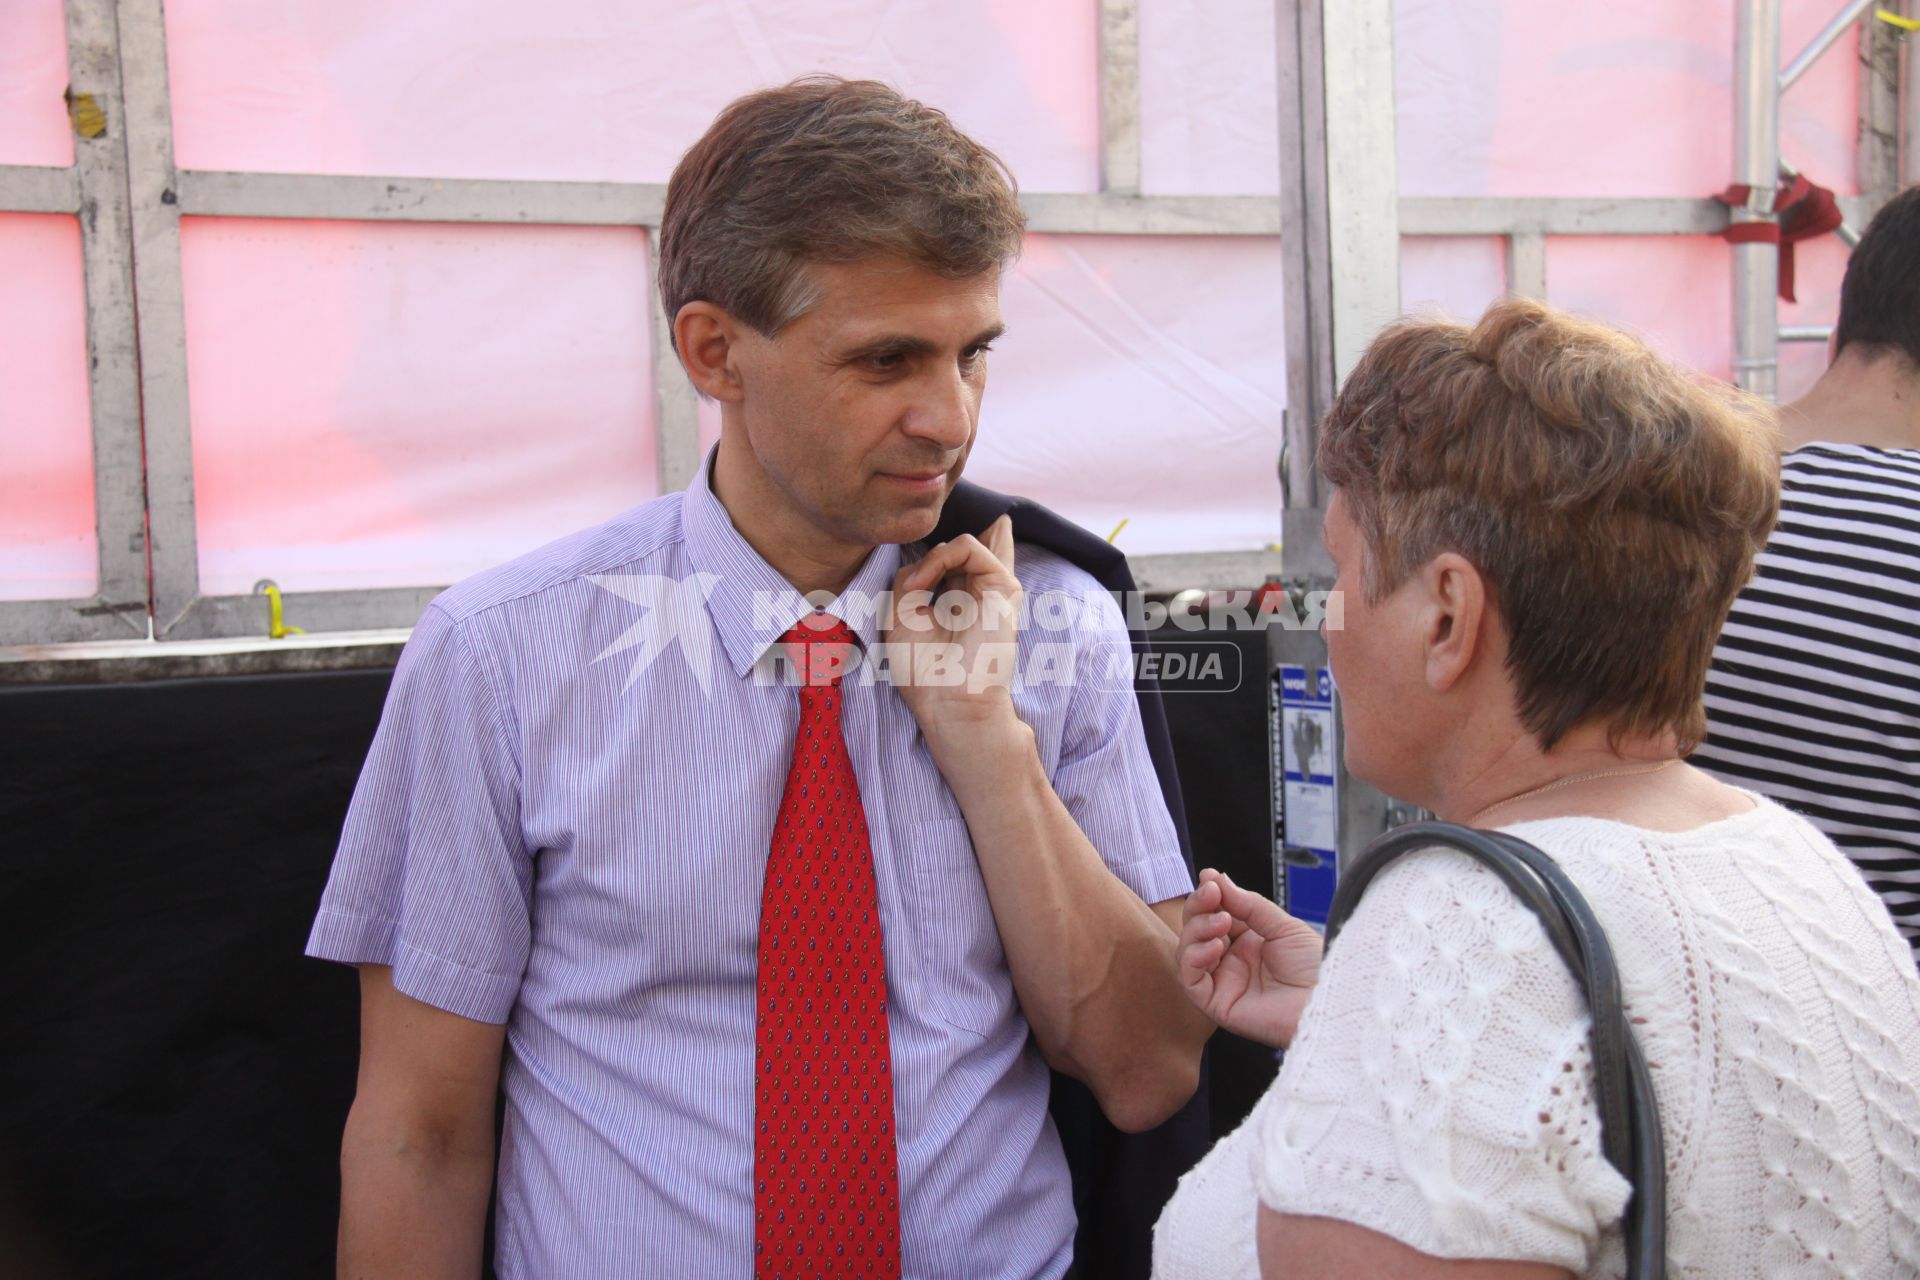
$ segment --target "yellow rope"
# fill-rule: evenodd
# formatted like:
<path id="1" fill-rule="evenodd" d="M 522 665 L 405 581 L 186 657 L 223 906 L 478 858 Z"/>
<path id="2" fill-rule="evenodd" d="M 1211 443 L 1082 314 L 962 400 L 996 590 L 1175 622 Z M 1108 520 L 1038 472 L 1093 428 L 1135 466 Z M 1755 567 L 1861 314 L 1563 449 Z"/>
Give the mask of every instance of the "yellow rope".
<path id="1" fill-rule="evenodd" d="M 307 634 L 303 628 L 286 625 L 283 616 L 283 603 L 280 587 L 269 582 L 262 585 L 262 589 L 268 598 L 270 614 L 270 638 L 280 639 L 290 635 Z"/>

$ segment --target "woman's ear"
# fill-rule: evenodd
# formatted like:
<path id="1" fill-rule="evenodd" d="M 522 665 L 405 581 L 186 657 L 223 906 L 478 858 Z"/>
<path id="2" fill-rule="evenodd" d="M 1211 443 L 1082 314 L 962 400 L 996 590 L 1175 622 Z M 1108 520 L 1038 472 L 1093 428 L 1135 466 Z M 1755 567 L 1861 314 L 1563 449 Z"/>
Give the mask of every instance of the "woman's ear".
<path id="1" fill-rule="evenodd" d="M 1424 641 L 1426 682 L 1437 692 L 1446 692 L 1468 672 L 1480 650 L 1487 601 L 1485 583 L 1480 571 L 1465 557 L 1452 551 L 1435 556 L 1422 570 L 1422 581 L 1426 592 Z"/>
<path id="2" fill-rule="evenodd" d="M 733 317 L 721 307 L 706 301 L 692 301 L 683 305 L 673 320 L 675 345 L 681 361 L 696 389 L 713 400 L 735 402 L 743 399 L 743 385 L 738 368 L 739 327 Z"/>

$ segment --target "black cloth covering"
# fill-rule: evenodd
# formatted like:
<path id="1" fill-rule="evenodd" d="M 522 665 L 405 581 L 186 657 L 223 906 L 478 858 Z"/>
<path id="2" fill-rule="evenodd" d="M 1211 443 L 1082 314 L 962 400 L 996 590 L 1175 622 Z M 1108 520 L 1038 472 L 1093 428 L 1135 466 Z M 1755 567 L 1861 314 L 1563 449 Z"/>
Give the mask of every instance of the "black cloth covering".
<path id="1" fill-rule="evenodd" d="M 1107 1120 L 1087 1086 L 1057 1071 L 1053 1076 L 1051 1110 L 1070 1168 L 1078 1217 L 1075 1274 L 1085 1280 L 1147 1280 L 1151 1269 L 1151 1230 L 1181 1175 L 1196 1163 L 1209 1146 L 1209 1109 L 1205 1071 L 1195 1097 L 1164 1124 L 1141 1134 L 1125 1134 Z M 980 534 L 1003 514 L 1011 514 L 1014 538 L 1050 550 L 1085 570 L 1110 592 L 1132 593 L 1136 585 L 1124 554 L 1111 544 L 1036 503 L 961 480 L 949 498 L 930 542 L 948 541 L 962 534 Z M 1143 678 L 1135 684 L 1148 748 L 1188 866 L 1193 871 L 1193 854 L 1164 706 L 1157 683 Z M 1147 634 L 1133 631 L 1136 652 L 1150 646 Z"/>
<path id="2" fill-rule="evenodd" d="M 357 984 L 353 971 L 302 955 L 350 796 L 384 703 L 391 670 L 85 686 L 0 686 L 0 1277 L 194 1278 L 198 1280 L 332 1277 L 338 1205 L 338 1152 L 358 1058 Z"/>

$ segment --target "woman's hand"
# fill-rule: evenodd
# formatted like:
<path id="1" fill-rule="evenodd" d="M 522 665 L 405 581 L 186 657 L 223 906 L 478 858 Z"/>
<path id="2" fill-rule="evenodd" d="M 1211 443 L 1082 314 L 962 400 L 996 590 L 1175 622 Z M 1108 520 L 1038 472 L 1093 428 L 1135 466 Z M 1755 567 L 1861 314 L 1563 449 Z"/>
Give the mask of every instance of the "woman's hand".
<path id="1" fill-rule="evenodd" d="M 1185 903 L 1177 960 L 1180 979 L 1189 998 L 1219 1025 L 1241 1036 L 1281 1049 L 1290 1044 L 1319 973 L 1323 942 L 1320 934 L 1264 897 L 1235 885 L 1224 873 L 1207 868 Z"/>

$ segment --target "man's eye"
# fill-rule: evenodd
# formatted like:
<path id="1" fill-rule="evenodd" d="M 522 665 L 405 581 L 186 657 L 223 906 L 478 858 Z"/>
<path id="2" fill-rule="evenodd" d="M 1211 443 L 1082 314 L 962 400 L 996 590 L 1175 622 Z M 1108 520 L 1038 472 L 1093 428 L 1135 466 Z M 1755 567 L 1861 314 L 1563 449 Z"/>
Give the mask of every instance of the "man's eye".
<path id="1" fill-rule="evenodd" d="M 864 363 L 871 369 L 876 371 L 887 372 L 899 369 L 905 362 L 905 356 L 900 353 L 882 353 L 869 356 L 864 359 Z"/>
<path id="2" fill-rule="evenodd" d="M 976 364 L 992 349 L 989 343 L 965 349 L 962 354 L 962 363 L 970 367 Z"/>

